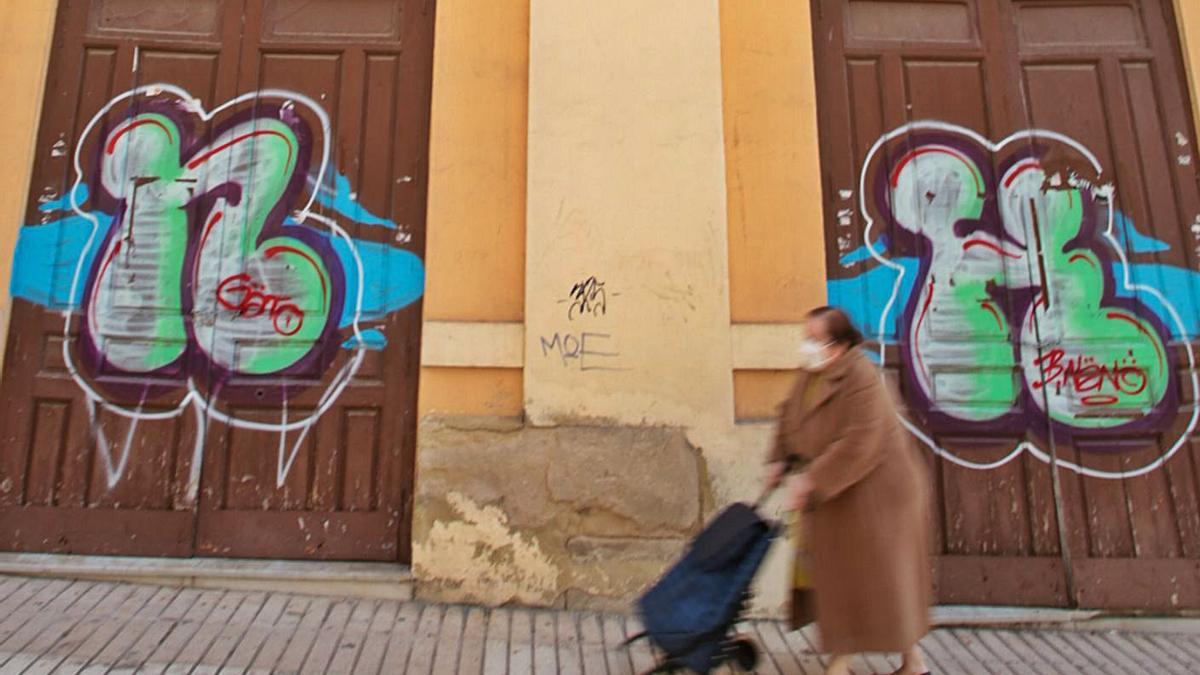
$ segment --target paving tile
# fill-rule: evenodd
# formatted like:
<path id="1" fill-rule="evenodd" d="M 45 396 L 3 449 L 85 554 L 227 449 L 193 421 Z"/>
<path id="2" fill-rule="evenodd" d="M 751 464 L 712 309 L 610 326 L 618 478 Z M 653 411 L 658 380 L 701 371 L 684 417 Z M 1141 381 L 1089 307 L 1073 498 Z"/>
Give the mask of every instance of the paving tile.
<path id="1" fill-rule="evenodd" d="M 822 656 L 817 648 L 815 640 L 815 627 L 809 625 L 803 629 L 794 631 L 780 628 L 784 641 L 792 655 L 798 663 L 802 672 L 818 674 L 823 673 L 825 663 Z"/>
<path id="2" fill-rule="evenodd" d="M 142 666 L 159 647 L 176 626 L 177 623 L 203 595 L 201 591 L 193 589 L 185 589 L 178 592 L 159 616 L 149 621 L 149 625 L 133 645 L 117 658 L 110 671 L 115 674 L 137 673 Z"/>
<path id="3" fill-rule="evenodd" d="M 433 605 L 410 602 L 328 598 L 265 592 L 232 592 L 109 583 L 0 577 L 0 674 L 185 673 L 198 675 L 327 673 L 331 675 L 412 673 L 416 675 L 490 675 L 560 673 L 587 675 L 630 675 L 650 669 L 661 657 L 646 639 L 624 646 L 624 638 L 641 630 L 638 620 L 615 614 Z M 934 672 L 997 675 L 1168 673 L 1200 672 L 1200 636 L 1170 632 L 973 629 L 956 628 L 933 631 L 920 644 Z M 761 621 L 740 624 L 736 630 L 755 640 L 763 657 L 756 672 L 773 675 L 804 675 L 823 672 L 815 628 L 789 632 L 781 622 Z M 853 659 L 854 673 L 889 672 L 900 665 L 898 654 L 864 654 Z M 715 673 L 733 673 L 727 665 Z"/>
<path id="4" fill-rule="evenodd" d="M 563 675 L 582 675 L 582 667 L 580 643 L 576 621 L 576 615 L 568 612 L 561 612 L 556 615 L 555 626 L 557 645 L 557 660 L 558 668 L 557 672 Z"/>
<path id="5" fill-rule="evenodd" d="M 334 604 L 318 632 L 301 670 L 302 675 L 320 675 L 327 672 L 331 661 L 355 606 L 354 600 L 343 600 Z"/>
<path id="6" fill-rule="evenodd" d="M 641 673 L 653 668 L 657 661 L 657 656 L 652 649 L 648 640 L 643 638 L 635 641 L 629 647 L 634 673 Z M 631 618 L 626 621 L 626 635 L 631 637 L 644 631 L 644 628 L 637 619 Z"/>
<path id="7" fill-rule="evenodd" d="M 76 582 L 67 587 L 33 615 L 22 619 L 22 624 L 0 644 L 0 673 L 21 672 L 29 663 L 28 654 L 38 654 L 47 649 L 67 632 L 105 597 L 114 592 L 123 596 L 131 593 L 129 588 L 119 588 L 109 584 L 91 584 Z M 20 609 L 25 610 L 28 605 Z"/>
<path id="8" fill-rule="evenodd" d="M 634 675 L 628 647 L 623 644 L 626 638 L 624 623 L 620 617 L 615 615 L 608 615 L 603 618 L 603 627 L 606 663 L 610 675 Z"/>
<path id="9" fill-rule="evenodd" d="M 1059 651 L 1057 647 L 1043 638 L 1040 631 L 1025 630 L 1018 633 L 1020 639 L 1026 643 L 1033 652 L 1046 661 L 1051 673 L 1067 675 L 1085 673 L 1091 674 L 1096 671 L 1090 665 L 1082 668 L 1073 659 L 1073 655 L 1066 655 Z"/>
<path id="10" fill-rule="evenodd" d="M 246 596 L 234 614 L 224 626 L 219 630 L 199 662 L 191 672 L 191 675 L 216 675 L 223 667 L 244 638 L 253 622 L 266 604 L 267 596 L 260 593 Z"/>
<path id="11" fill-rule="evenodd" d="M 533 661 L 534 657 L 532 624 L 533 620 L 533 612 L 526 610 L 514 610 L 511 615 L 510 627 L 509 673 L 516 675 L 530 675 L 533 671 Z"/>
<path id="12" fill-rule="evenodd" d="M 978 653 L 970 648 L 955 636 L 951 630 L 935 630 L 922 642 L 923 646 L 930 641 L 939 642 L 947 655 L 951 655 L 965 669 L 961 672 L 978 673 L 982 675 L 999 672 L 994 665 L 995 660 L 982 653 Z"/>
<path id="13" fill-rule="evenodd" d="M 354 667 L 354 672 L 359 675 L 376 675 L 381 672 L 382 663 L 386 653 L 388 641 L 392 626 L 396 623 L 400 604 L 394 601 L 386 601 L 380 603 L 366 631 L 365 636 Z"/>
<path id="14" fill-rule="evenodd" d="M 311 604 L 311 599 L 304 597 L 290 597 L 277 620 L 264 637 L 246 672 L 272 672 L 287 649 L 293 635 L 305 617 Z"/>
<path id="15" fill-rule="evenodd" d="M 553 675 L 559 673 L 556 613 L 548 610 L 542 610 L 534 613 L 533 629 L 534 661 L 534 675 Z"/>
<path id="16" fill-rule="evenodd" d="M 974 648 L 978 652 L 990 655 L 993 671 L 1013 675 L 1036 675 L 1036 670 L 994 631 L 982 630 L 973 631 L 958 629 L 951 632 L 957 639 L 969 648 Z"/>
<path id="17" fill-rule="evenodd" d="M 608 670 L 603 628 L 600 617 L 593 613 L 585 613 L 579 617 L 578 623 L 582 666 L 584 675 L 608 675 Z"/>
<path id="18" fill-rule="evenodd" d="M 132 645 L 140 636 L 147 623 L 143 620 L 135 623 L 134 618 L 139 616 L 154 617 L 169 605 L 174 593 L 162 594 L 152 586 L 140 586 L 126 596 L 116 591 L 109 594 L 101 604 L 96 606 L 78 626 L 88 621 L 92 626 L 81 631 L 81 636 L 86 633 L 86 638 L 74 642 L 77 648 L 67 654 L 61 665 L 52 670 L 42 671 L 32 667 L 27 673 L 43 672 L 102 673 L 108 672 L 112 666 Z M 124 598 L 120 605 L 115 605 L 115 617 L 110 615 L 106 607 L 119 598 Z M 118 616 L 122 620 L 112 620 Z"/>
<path id="19" fill-rule="evenodd" d="M 465 620 L 465 614 L 463 608 L 458 606 L 452 606 L 445 609 L 436 641 L 432 672 L 438 675 L 453 675 L 457 669 Z"/>
<path id="20" fill-rule="evenodd" d="M 420 620 L 410 654 L 406 671 L 410 675 L 430 675 L 433 671 L 433 666 L 441 630 L 442 618 L 446 608 L 435 605 L 427 605 L 422 610 Z M 440 672 L 436 675 L 445 675 Z"/>
<path id="21" fill-rule="evenodd" d="M 227 628 L 237 612 L 247 601 L 254 602 L 257 596 L 243 592 L 231 592 L 225 594 L 217 603 L 210 614 L 204 619 L 183 648 L 165 669 L 166 675 L 188 675 L 199 665 L 213 643 Z"/>
<path id="22" fill-rule="evenodd" d="M 114 630 L 104 630 L 99 636 L 93 637 L 93 633 L 100 627 L 116 629 L 121 624 L 111 621 L 104 621 L 102 617 L 109 616 L 133 594 L 133 589 L 123 589 L 94 587 L 90 605 L 81 598 L 83 614 L 64 614 L 43 629 L 38 637 L 28 644 L 0 667 L 0 672 L 41 674 L 53 672 L 86 641 L 95 645 L 94 650 L 88 652 L 88 658 L 105 647 L 112 637 Z M 137 595 L 143 604 L 153 589 L 145 588 Z M 74 672 L 86 665 L 87 657 L 73 667 L 64 668 Z"/>
<path id="23" fill-rule="evenodd" d="M 289 600 L 287 596 L 280 594 L 273 594 L 267 598 L 258 614 L 249 627 L 244 629 L 243 636 L 222 667 L 217 671 L 218 675 L 231 675 L 245 673 L 251 666 L 257 653 L 270 633 L 271 629 L 282 614 Z"/>
<path id="24" fill-rule="evenodd" d="M 487 623 L 483 670 L 484 675 L 503 675 L 509 671 L 509 654 L 511 613 L 505 609 L 494 609 L 489 614 Z"/>
<path id="25" fill-rule="evenodd" d="M 984 640 L 979 632 L 958 629 L 944 631 L 947 641 L 956 649 L 960 647 L 970 653 L 976 661 L 982 664 L 986 668 L 985 672 L 997 675 L 1012 675 L 1013 671 L 1002 656 L 994 652 Z"/>
<path id="26" fill-rule="evenodd" d="M 1200 663 L 1200 636 L 1188 635 L 1166 635 L 1165 637 L 1172 640 L 1190 655 L 1194 663 Z"/>
<path id="27" fill-rule="evenodd" d="M 487 612 L 481 608 L 468 608 L 462 633 L 461 648 L 458 660 L 457 673 L 461 675 L 481 675 L 483 668 L 487 629 Z"/>
<path id="28" fill-rule="evenodd" d="M 421 611 L 420 606 L 415 604 L 405 604 L 399 611 L 395 622 L 390 633 L 388 644 L 381 670 L 383 674 L 402 673 L 406 672 L 407 664 L 417 633 Z"/>
<path id="29" fill-rule="evenodd" d="M 270 666 L 272 672 L 283 674 L 294 674 L 300 671 L 321 627 L 325 622 L 333 603 L 329 598 L 315 598 L 310 601 L 294 630 L 281 636 L 286 640 L 286 646 L 281 652 L 278 660 Z"/>
<path id="30" fill-rule="evenodd" d="M 763 622 L 759 622 L 746 625 L 740 632 L 746 637 L 752 640 L 759 655 L 760 664 L 758 671 L 764 673 L 772 673 L 780 675 L 790 675 L 799 671 L 799 667 L 780 634 L 775 629 L 774 625 Z"/>
<path id="31" fill-rule="evenodd" d="M 1184 668 L 1184 672 L 1195 673 L 1198 668 L 1198 664 L 1187 650 L 1182 649 L 1177 640 L 1172 639 L 1172 636 L 1157 634 L 1142 634 L 1141 637 L 1159 648 L 1161 653 L 1168 656 Z"/>

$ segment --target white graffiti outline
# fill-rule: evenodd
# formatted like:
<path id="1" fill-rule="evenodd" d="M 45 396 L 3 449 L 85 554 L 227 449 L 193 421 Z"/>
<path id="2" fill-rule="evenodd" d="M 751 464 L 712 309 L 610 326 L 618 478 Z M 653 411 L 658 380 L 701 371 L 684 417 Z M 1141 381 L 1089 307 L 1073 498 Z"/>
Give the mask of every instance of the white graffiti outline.
<path id="1" fill-rule="evenodd" d="M 866 222 L 863 235 L 865 246 L 875 260 L 897 273 L 892 292 L 880 315 L 878 338 L 881 369 L 886 363 L 886 322 L 899 296 L 906 269 L 886 258 L 876 249 L 872 234 L 875 223 L 868 210 L 867 171 L 878 151 L 887 143 L 902 135 L 916 131 L 948 132 L 963 135 L 995 153 L 1016 141 L 1040 138 L 1052 139 L 1070 146 L 1087 158 L 1099 176 L 1104 168 L 1091 151 L 1070 137 L 1049 130 L 1033 129 L 1017 132 L 996 143 L 967 128 L 939 121 L 927 120 L 908 123 L 879 138 L 867 154 L 859 180 L 859 198 L 860 210 Z M 977 470 L 995 469 L 1026 453 L 1047 464 L 1053 464 L 1087 477 L 1118 480 L 1144 475 L 1161 467 L 1179 450 L 1195 430 L 1200 419 L 1200 399 L 1192 405 L 1192 414 L 1187 427 L 1169 449 L 1155 460 L 1139 468 L 1117 472 L 1096 470 L 1062 459 L 1055 459 L 1029 440 L 1018 443 L 1007 455 L 993 462 L 983 463 L 966 460 L 943 448 L 902 414 L 898 414 L 901 423 L 939 457 L 965 468 Z M 1200 376 L 1196 371 L 1196 358 L 1185 326 L 1176 309 L 1158 289 L 1133 283 L 1130 277 L 1130 267 L 1124 251 L 1113 233 L 1115 220 L 1114 204 L 1111 198 L 1108 202 L 1108 224 L 1103 234 L 1119 258 L 1123 268 L 1123 283 L 1126 290 L 1146 293 L 1158 299 L 1168 311 L 1186 350 L 1193 391 L 1200 391 Z"/>
<path id="2" fill-rule="evenodd" d="M 331 219 L 312 213 L 317 191 L 310 190 L 308 201 L 292 217 L 298 225 L 312 219 L 328 227 L 331 232 L 347 242 L 355 263 L 358 285 L 351 327 L 359 347 L 354 358 L 347 361 L 326 389 L 312 413 L 300 419 L 281 423 L 268 423 L 242 419 L 219 410 L 201 394 L 192 375 L 187 378 L 187 393 L 174 409 L 157 412 L 126 408 L 108 401 L 81 376 L 71 354 L 72 337 L 70 331 L 73 309 L 64 310 L 63 355 L 68 372 L 89 401 L 89 416 L 97 436 L 97 447 L 105 463 L 107 486 L 111 489 L 119 482 L 127 465 L 133 436 L 132 429 L 127 433 L 120 461 L 114 462 L 111 448 L 95 416 L 95 406 L 130 420 L 133 428 L 142 420 L 163 420 L 178 417 L 190 406 L 197 414 L 197 430 L 186 496 L 187 503 L 195 502 L 197 495 L 209 419 L 215 419 L 235 428 L 281 433 L 280 451 L 277 474 L 277 487 L 281 487 L 309 430 L 333 404 L 357 372 L 365 356 L 365 344 L 360 327 L 362 312 L 364 270 L 358 251 L 348 233 Z M 316 179 L 318 185 L 322 185 L 329 164 L 331 125 L 328 115 L 314 100 L 297 92 L 279 89 L 263 89 L 236 97 L 210 110 L 205 109 L 201 100 L 180 87 L 161 83 L 141 86 L 116 96 L 97 112 L 84 128 L 73 155 L 75 179 L 70 195 L 71 210 L 91 224 L 91 232 L 83 250 L 90 250 L 100 229 L 100 223 L 94 214 L 84 211 L 78 201 L 79 191 L 85 180 L 81 155 L 87 140 L 100 122 L 113 108 L 125 101 L 144 94 L 153 96 L 168 93 L 178 98 L 190 112 L 206 123 L 221 113 L 249 101 L 268 99 L 281 99 L 286 109 L 298 103 L 308 108 L 318 119 L 322 133 L 321 160 Z M 69 297 L 76 298 L 81 279 L 85 276 L 84 259 L 82 255 L 76 266 Z M 287 432 L 296 430 L 302 431 L 285 463 L 283 453 Z"/>

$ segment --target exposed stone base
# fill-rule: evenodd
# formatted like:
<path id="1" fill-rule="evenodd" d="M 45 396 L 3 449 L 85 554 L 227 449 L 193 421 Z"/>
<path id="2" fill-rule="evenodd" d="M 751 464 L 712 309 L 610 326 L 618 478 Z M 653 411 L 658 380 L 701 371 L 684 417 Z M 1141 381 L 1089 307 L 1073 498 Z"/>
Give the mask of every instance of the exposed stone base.
<path id="1" fill-rule="evenodd" d="M 622 610 L 677 557 L 701 525 L 705 503 L 710 501 L 702 456 L 681 431 L 661 428 L 588 427 L 529 428 L 518 424 L 487 424 L 426 420 L 420 428 L 414 530 L 414 565 L 418 598 L 448 602 Z"/>

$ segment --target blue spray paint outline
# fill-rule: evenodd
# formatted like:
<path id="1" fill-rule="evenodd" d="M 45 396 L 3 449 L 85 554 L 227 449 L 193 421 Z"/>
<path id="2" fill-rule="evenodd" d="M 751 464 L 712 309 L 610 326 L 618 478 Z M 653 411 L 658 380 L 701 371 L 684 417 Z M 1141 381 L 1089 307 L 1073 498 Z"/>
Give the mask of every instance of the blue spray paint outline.
<path id="1" fill-rule="evenodd" d="M 1116 297 L 1136 300 L 1154 313 L 1168 330 L 1169 339 L 1184 340 L 1200 334 L 1200 271 L 1162 263 L 1129 263 L 1128 274 L 1140 286 L 1147 286 L 1172 299 L 1182 323 L 1182 333 L 1166 306 L 1153 294 L 1136 294 L 1122 287 L 1116 289 Z M 889 313 L 886 325 L 880 331 L 879 318 L 891 295 L 898 271 L 882 265 L 876 265 L 855 276 L 841 279 L 826 279 L 827 295 L 830 304 L 843 308 L 866 335 L 883 335 L 885 344 L 898 344 L 898 312 Z M 1170 249 L 1166 243 L 1140 232 L 1130 218 L 1120 211 L 1114 215 L 1114 238 L 1128 251 L 1141 254 L 1159 252 Z M 872 245 L 864 244 L 840 257 L 839 263 L 846 266 L 871 260 L 871 246 L 881 255 L 888 252 L 886 235 L 878 238 Z M 920 261 L 914 257 L 888 258 L 904 268 L 904 281 L 897 297 L 905 302 L 911 297 Z M 1112 264 L 1113 278 L 1124 279 L 1127 267 L 1118 261 Z M 879 289 L 887 289 L 881 298 Z"/>
<path id="2" fill-rule="evenodd" d="M 19 232 L 10 284 L 10 295 L 55 311 L 73 311 L 81 307 L 85 289 L 72 282 L 82 259 L 82 269 L 90 269 L 114 220 L 111 215 L 97 211 L 84 211 L 84 215 L 72 213 L 73 205 L 83 206 L 89 196 L 87 185 L 80 184 L 71 195 L 41 204 L 38 211 L 48 214 L 59 213 L 69 214 L 43 223 L 24 225 Z M 355 307 L 346 302 L 339 320 L 339 328 L 353 327 L 355 321 L 379 320 L 418 301 L 424 294 L 425 273 L 422 259 L 410 251 L 379 242 L 356 238 L 351 243 L 330 231 L 300 223 L 290 217 L 285 220 L 286 227 L 302 227 L 316 232 L 329 242 L 344 270 L 355 269 L 361 262 L 362 276 L 362 307 Z M 394 222 L 375 215 L 356 201 L 344 176 L 338 173 L 339 195 L 330 208 L 359 223 L 398 229 Z M 381 349 L 388 343 L 385 335 L 377 329 L 367 329 L 361 337 L 353 336 L 341 345 L 348 349 Z M 346 274 L 346 297 L 357 297 L 359 280 L 356 275 Z"/>

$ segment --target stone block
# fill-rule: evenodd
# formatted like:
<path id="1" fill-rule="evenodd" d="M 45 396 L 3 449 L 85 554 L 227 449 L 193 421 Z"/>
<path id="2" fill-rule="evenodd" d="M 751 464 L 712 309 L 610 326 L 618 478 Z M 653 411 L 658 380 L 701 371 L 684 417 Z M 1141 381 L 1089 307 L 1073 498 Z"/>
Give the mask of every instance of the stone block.
<path id="1" fill-rule="evenodd" d="M 682 554 L 688 540 L 682 539 L 646 539 L 622 537 L 616 538 L 606 538 L 586 536 L 579 536 L 568 539 L 566 543 L 567 550 L 575 560 L 583 562 L 618 559 L 633 560 L 649 560 L 658 561 L 675 559 Z"/>
<path id="2" fill-rule="evenodd" d="M 701 506 L 700 473 L 698 455 L 681 431 L 662 428 L 598 428 L 573 427 L 555 429 L 556 442 L 553 447 L 546 483 L 553 500 L 570 504 L 577 509 L 597 510 L 636 522 L 646 534 L 694 532 L 700 518 Z"/>
<path id="3" fill-rule="evenodd" d="M 426 420 L 420 428 L 414 523 L 414 570 L 419 598 L 443 601 L 623 609 L 676 558 L 700 524 L 704 474 L 699 454 L 680 431 L 658 428 L 600 428 L 570 427 L 546 429 L 449 424 Z"/>

